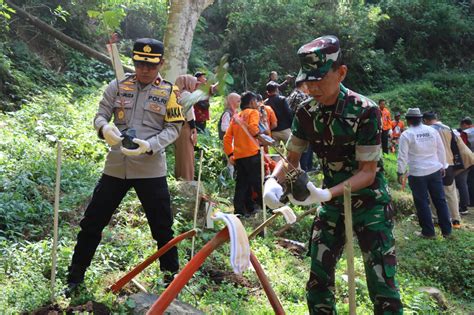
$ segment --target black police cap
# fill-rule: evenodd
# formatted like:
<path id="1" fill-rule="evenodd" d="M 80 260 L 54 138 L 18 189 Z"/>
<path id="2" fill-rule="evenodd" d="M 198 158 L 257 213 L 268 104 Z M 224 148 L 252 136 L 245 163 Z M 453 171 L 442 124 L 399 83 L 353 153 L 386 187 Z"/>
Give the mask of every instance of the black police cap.
<path id="1" fill-rule="evenodd" d="M 164 51 L 164 46 L 162 42 L 154 39 L 148 38 L 142 38 L 135 41 L 133 48 L 133 54 L 132 59 L 135 61 L 151 63 L 157 64 L 161 61 Z"/>

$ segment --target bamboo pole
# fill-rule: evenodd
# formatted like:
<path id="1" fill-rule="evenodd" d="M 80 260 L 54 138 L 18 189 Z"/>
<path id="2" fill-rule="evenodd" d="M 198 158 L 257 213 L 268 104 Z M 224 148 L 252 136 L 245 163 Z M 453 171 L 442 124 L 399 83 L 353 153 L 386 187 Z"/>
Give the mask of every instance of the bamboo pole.
<path id="1" fill-rule="evenodd" d="M 200 153 L 199 167 L 198 178 L 198 182 L 196 192 L 196 200 L 194 212 L 193 230 L 196 230 L 197 222 L 197 215 L 199 204 L 199 197 L 201 181 L 202 166 L 203 154 L 203 150 L 201 150 Z M 194 255 L 195 239 L 195 237 L 193 234 L 192 240 L 191 259 Z"/>
<path id="2" fill-rule="evenodd" d="M 296 222 L 292 224 L 285 224 L 285 225 L 273 234 L 276 236 L 280 236 L 285 232 L 291 227 L 295 225 L 295 224 L 299 222 L 305 217 L 311 214 L 316 213 L 317 209 L 318 208 L 314 207 L 304 212 L 304 213 L 297 217 Z"/>
<path id="3" fill-rule="evenodd" d="M 52 257 L 51 280 L 51 301 L 54 302 L 55 300 L 55 282 L 56 272 L 57 256 L 58 234 L 58 219 L 59 207 L 60 189 L 61 167 L 61 162 L 62 144 L 58 139 L 57 144 L 57 149 L 56 172 L 55 197 L 54 208 L 53 236 Z"/>
<path id="4" fill-rule="evenodd" d="M 131 283 L 134 283 L 137 288 L 144 293 L 148 294 L 148 292 L 146 288 L 135 279 L 130 280 L 133 282 Z"/>
<path id="5" fill-rule="evenodd" d="M 352 221 L 351 200 L 351 185 L 347 180 L 344 184 L 344 214 L 346 241 L 347 270 L 348 275 L 349 295 L 349 315 L 356 315 L 355 283 L 354 256 L 353 231 Z"/>
<path id="6" fill-rule="evenodd" d="M 275 213 L 262 223 L 248 236 L 249 240 L 260 234 L 261 232 L 266 230 L 266 227 L 281 213 Z M 264 233 L 265 235 L 265 232 Z"/>
<path id="7" fill-rule="evenodd" d="M 264 154 L 265 154 L 263 146 L 260 146 L 261 169 L 261 191 L 262 197 L 261 195 L 262 201 L 262 207 L 263 217 L 263 221 L 264 223 L 267 219 L 266 208 L 265 202 L 263 197 L 264 185 L 264 165 Z M 263 232 L 263 236 L 265 237 L 267 233 L 266 225 L 264 225 Z"/>

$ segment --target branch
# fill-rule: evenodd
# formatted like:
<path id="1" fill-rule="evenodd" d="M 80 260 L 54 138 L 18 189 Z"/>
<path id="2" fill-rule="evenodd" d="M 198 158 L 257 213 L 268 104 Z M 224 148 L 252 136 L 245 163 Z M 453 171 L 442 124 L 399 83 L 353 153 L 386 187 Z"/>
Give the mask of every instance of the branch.
<path id="1" fill-rule="evenodd" d="M 75 39 L 72 38 L 57 30 L 53 27 L 44 22 L 30 14 L 25 11 L 10 0 L 4 0 L 8 5 L 15 10 L 17 15 L 44 32 L 66 44 L 72 48 L 79 51 L 83 53 L 89 57 L 97 60 L 108 65 L 112 66 L 112 62 L 110 58 L 106 55 L 89 47 Z M 124 69 L 129 72 L 135 72 L 134 69 L 126 66 L 124 66 Z"/>

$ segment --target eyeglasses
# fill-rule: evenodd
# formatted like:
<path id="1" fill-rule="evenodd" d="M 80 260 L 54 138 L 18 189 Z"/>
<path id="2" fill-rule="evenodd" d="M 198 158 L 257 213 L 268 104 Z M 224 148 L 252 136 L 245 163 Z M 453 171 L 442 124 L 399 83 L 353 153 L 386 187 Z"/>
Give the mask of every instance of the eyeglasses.
<path id="1" fill-rule="evenodd" d="M 145 68 L 149 70 L 153 70 L 157 68 L 159 64 L 150 63 L 146 62 L 135 61 L 134 63 L 134 67 L 136 68 L 143 69 Z"/>

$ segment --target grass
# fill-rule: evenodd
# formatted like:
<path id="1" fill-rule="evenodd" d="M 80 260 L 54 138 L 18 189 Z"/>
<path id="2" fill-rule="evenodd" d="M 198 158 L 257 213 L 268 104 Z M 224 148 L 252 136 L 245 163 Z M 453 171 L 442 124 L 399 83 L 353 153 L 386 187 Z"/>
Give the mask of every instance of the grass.
<path id="1" fill-rule="evenodd" d="M 99 93 L 91 92 L 78 99 L 73 98 L 71 91 L 64 90 L 57 93 L 35 98 L 28 106 L 18 112 L 1 115 L 9 128 L 0 128 L 0 155 L 2 175 L 0 179 L 0 228 L 3 232 L 0 237 L 0 313 L 19 313 L 33 310 L 49 302 L 49 286 L 52 210 L 55 164 L 55 146 L 48 135 L 61 138 L 65 144 L 60 223 L 60 242 L 58 252 L 57 294 L 60 305 L 80 304 L 88 300 L 94 300 L 104 303 L 115 313 L 129 313 L 131 304 L 126 297 L 137 290 L 133 285 L 127 285 L 121 294 L 115 295 L 105 289 L 126 272 L 156 250 L 143 212 L 134 192 L 129 193 L 114 216 L 111 225 L 104 230 L 103 239 L 86 276 L 87 289 L 71 300 L 60 294 L 75 243 L 79 220 L 101 170 L 106 148 L 97 138 L 91 124 Z M 406 314 L 463 314 L 474 312 L 473 297 L 473 228 L 472 215 L 467 216 L 463 229 L 454 233 L 455 239 L 428 241 L 414 237 L 413 232 L 418 229 L 416 221 L 410 215 L 413 211 L 409 192 L 401 192 L 389 173 L 390 184 L 399 213 L 395 229 L 399 266 L 398 278 Z M 208 259 L 180 294 L 180 299 L 210 314 L 273 314 L 272 309 L 252 269 L 239 278 L 232 274 L 229 262 L 229 245 L 224 245 Z M 305 287 L 309 272 L 309 258 L 279 245 L 271 233 L 284 224 L 280 217 L 271 228 L 268 238 L 258 238 L 250 243 L 288 314 L 306 314 Z M 207 149 L 205 163 L 205 185 L 211 197 L 217 200 L 228 200 L 232 194 L 232 183 L 215 181 L 222 169 L 219 144 L 213 137 L 208 137 L 201 142 Z M 358 251 L 356 261 L 358 313 L 372 314 L 372 306 L 368 296 L 361 256 Z M 175 230 L 177 234 L 190 229 L 193 225 L 185 211 L 193 201 L 182 197 L 177 190 L 173 190 L 173 206 L 178 212 L 175 222 Z M 343 314 L 348 313 L 347 284 L 344 278 L 346 262 L 344 258 L 338 264 L 336 276 L 337 308 Z M 150 291 L 158 294 L 162 292 L 161 275 L 157 264 L 153 264 L 137 277 Z M 283 236 L 304 243 L 309 239 L 312 217 L 307 217 Z M 433 286 L 442 290 L 448 298 L 448 310 L 442 310 L 425 294 L 418 291 L 421 286 Z M 189 259 L 190 240 L 186 240 L 179 247 L 181 266 L 185 265 Z M 196 241 L 196 248 L 201 248 L 219 229 L 202 231 Z M 258 225 L 261 220 L 247 220 L 244 224 L 249 232 Z M 386 162 L 386 172 L 393 172 L 395 160 L 388 155 Z M 169 171 L 173 170 L 173 157 L 169 153 Z M 213 107 L 213 122 L 217 122 L 218 110 Z M 170 187 L 176 187 L 175 179 L 170 178 Z M 216 136 L 215 128 L 211 127 L 210 135 Z M 305 209 L 295 208 L 296 213 L 302 213 Z M 223 210 L 227 205 L 221 204 Z"/>

